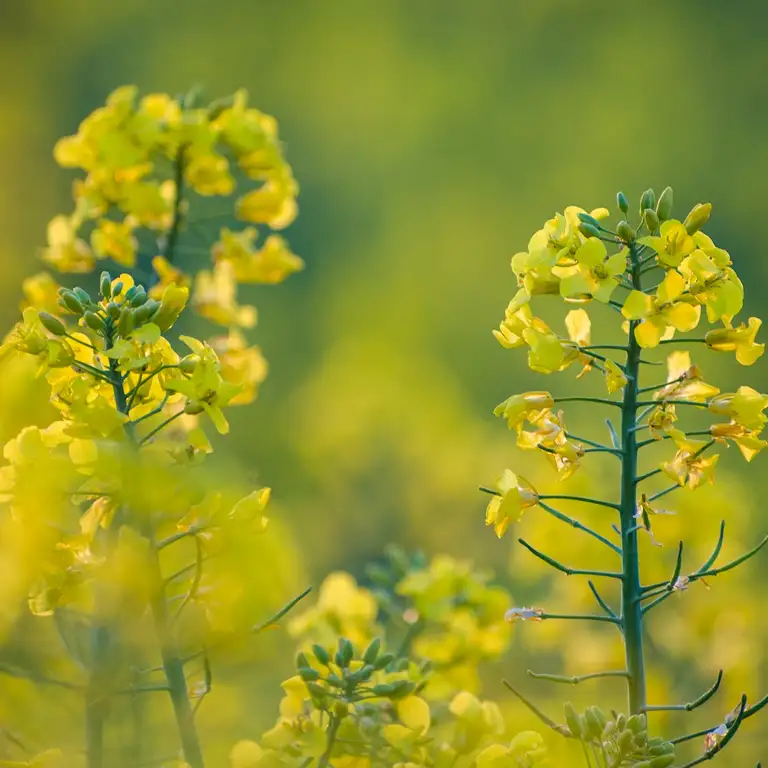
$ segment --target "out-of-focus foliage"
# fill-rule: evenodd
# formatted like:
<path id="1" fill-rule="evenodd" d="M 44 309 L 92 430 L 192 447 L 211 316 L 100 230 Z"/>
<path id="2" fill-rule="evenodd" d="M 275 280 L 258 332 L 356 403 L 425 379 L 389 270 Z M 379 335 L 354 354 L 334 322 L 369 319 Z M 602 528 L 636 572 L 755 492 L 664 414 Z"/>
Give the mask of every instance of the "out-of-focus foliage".
<path id="1" fill-rule="evenodd" d="M 526 244 L 532 225 L 553 214 L 553 201 L 571 199 L 591 209 L 622 183 L 637 193 L 649 182 L 673 184 L 686 211 L 697 192 L 712 200 L 719 215 L 709 234 L 728 245 L 747 287 L 763 283 L 766 267 L 757 242 L 766 162 L 762 125 L 767 107 L 761 99 L 768 11 L 755 4 L 649 2 L 638 6 L 553 0 L 533 3 L 340 2 L 176 3 L 98 3 L 88 0 L 78 4 L 6 3 L 2 9 L 0 58 L 7 73 L 0 125 L 0 257 L 3 328 L 16 321 L 20 279 L 40 270 L 34 255 L 54 214 L 71 211 L 69 183 L 51 161 L 51 148 L 120 83 L 139 81 L 143 91 L 182 91 L 200 81 L 215 95 L 245 84 L 263 109 L 280 116 L 281 133 L 302 181 L 302 215 L 291 228 L 291 242 L 311 266 L 274 294 L 248 286 L 243 303 L 256 296 L 262 320 L 255 333 L 273 369 L 256 405 L 233 418 L 230 438 L 213 457 L 236 476 L 256 474 L 274 489 L 275 522 L 289 520 L 296 543 L 275 560 L 243 554 L 251 566 L 270 573 L 289 557 L 316 576 L 342 567 L 362 576 L 362 565 L 392 539 L 492 565 L 518 603 L 591 609 L 590 597 L 568 579 L 550 574 L 512 545 L 491 546 L 481 521 L 485 501 L 474 489 L 519 454 L 489 412 L 507 394 L 540 386 L 526 368 L 501 351 L 489 332 L 515 288 L 508 259 Z M 723 701 L 765 689 L 767 620 L 752 587 L 766 575 L 764 561 L 754 560 L 745 568 L 675 596 L 651 625 L 652 697 L 661 702 L 676 689 L 694 697 L 724 667 Z M 749 488 L 740 457 L 726 455 L 718 467 L 718 485 L 681 498 L 676 515 L 657 520 L 653 533 L 664 548 L 649 562 L 648 579 L 665 579 L 673 569 L 676 543 L 684 534 L 692 563 L 706 561 L 721 518 L 728 520 L 723 558 L 747 550 L 760 526 L 759 481 Z M 205 734 L 252 739 L 271 722 L 274 691 L 292 664 L 292 650 L 273 645 L 268 661 L 247 667 L 248 684 L 236 697 L 231 682 L 245 678 L 243 666 L 229 662 L 199 716 Z M 612 627 L 571 626 L 564 646 L 560 628 L 546 622 L 513 633 L 511 651 L 488 671 L 491 682 L 528 665 L 577 674 L 621 661 Z M 41 424 L 54 418 L 41 397 L 42 382 L 5 375 L 0 378 L 0 432 L 5 443 L 34 417 Z M 564 534 L 558 522 L 529 509 L 520 529 L 574 564 L 609 565 L 591 541 Z M 766 371 L 762 360 L 737 380 L 713 353 L 699 362 L 707 380 L 730 392 L 743 380 L 757 388 Z M 730 753 L 746 763 L 766 754 L 763 728 L 747 721 Z M 595 681 L 571 692 L 579 708 L 600 700 L 624 707 L 615 681 Z M 610 480 L 611 457 L 598 458 L 568 483 L 573 494 Z M 537 487 L 551 482 L 551 474 L 526 456 L 514 467 Z M 656 715 L 657 721 L 705 728 L 712 720 L 697 713 Z M 35 710 L 25 684 L 4 680 L 4 691 L 15 685 L 15 714 Z M 68 730 L 64 691 L 45 727 Z M 576 433 L 594 422 L 584 410 L 571 407 L 568 426 Z M 536 726 L 522 708 L 507 704 L 521 727 Z M 759 314 L 760 291 L 747 294 L 747 313 Z M 274 606 L 298 585 L 292 581 L 269 599 Z M 600 510 L 587 511 L 593 526 L 605 522 Z M 604 386 L 596 380 L 579 390 L 592 395 Z M 716 701 L 707 710 L 720 717 L 726 708 Z M 553 711 L 563 691 L 552 690 Z"/>

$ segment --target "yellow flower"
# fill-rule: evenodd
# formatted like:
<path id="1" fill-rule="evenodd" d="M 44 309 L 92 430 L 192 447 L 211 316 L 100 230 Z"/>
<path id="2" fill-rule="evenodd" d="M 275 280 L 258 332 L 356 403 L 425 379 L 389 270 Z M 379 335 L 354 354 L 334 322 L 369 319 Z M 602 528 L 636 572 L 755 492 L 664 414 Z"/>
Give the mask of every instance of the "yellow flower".
<path id="1" fill-rule="evenodd" d="M 48 246 L 42 250 L 42 259 L 60 272 L 77 273 L 83 273 L 91 271 L 94 267 L 95 261 L 94 255 L 86 242 L 77 236 L 77 226 L 74 220 L 63 215 L 58 215 L 49 222 L 47 232 Z"/>
<path id="2" fill-rule="evenodd" d="M 705 336 L 706 343 L 712 349 L 718 351 L 735 351 L 737 361 L 743 365 L 751 365 L 764 354 L 765 345 L 755 343 L 755 339 L 762 322 L 758 317 L 750 317 L 746 326 L 742 323 L 738 328 L 727 327 L 709 331 Z"/>
<path id="3" fill-rule="evenodd" d="M 160 306 L 157 311 L 152 317 L 152 323 L 158 327 L 161 331 L 166 331 L 171 328 L 185 307 L 189 296 L 189 288 L 170 283 L 163 290 L 160 302 Z"/>
<path id="4" fill-rule="evenodd" d="M 523 337 L 523 331 L 527 328 L 535 326 L 547 327 L 542 321 L 534 317 L 530 306 L 515 307 L 512 301 L 505 311 L 505 318 L 500 325 L 499 329 L 493 331 L 493 335 L 503 347 L 510 349 L 523 346 L 527 343 Z"/>
<path id="5" fill-rule="evenodd" d="M 554 400 L 549 392 L 541 391 L 537 392 L 529 392 L 509 397 L 494 409 L 494 415 L 502 417 L 506 420 L 510 429 L 516 428 L 520 429 L 525 421 L 536 421 L 543 413 L 554 406 Z"/>
<path id="6" fill-rule="evenodd" d="M 717 424 L 710 426 L 710 433 L 714 439 L 719 442 L 726 443 L 731 440 L 736 444 L 746 461 L 749 462 L 763 449 L 768 446 L 768 442 L 759 437 L 760 430 L 749 430 L 744 426 L 733 421 L 729 423 Z"/>
<path id="7" fill-rule="evenodd" d="M 635 337 L 642 348 L 657 347 L 662 338 L 666 338 L 671 329 L 683 332 L 691 331 L 698 325 L 700 314 L 700 307 L 683 301 L 676 301 L 685 291 L 685 282 L 681 275 L 674 270 L 670 270 L 658 288 L 654 298 L 634 289 L 628 296 L 622 309 L 622 313 L 628 320 L 642 320 L 635 328 Z"/>
<path id="8" fill-rule="evenodd" d="M 623 371 L 614 361 L 609 359 L 605 363 L 605 381 L 608 393 L 613 393 L 622 389 L 627 383 L 627 379 Z"/>
<path id="9" fill-rule="evenodd" d="M 567 299 L 593 298 L 603 303 L 607 303 L 619 283 L 619 279 L 626 269 L 627 259 L 626 250 L 608 257 L 605 243 L 594 236 L 586 240 L 576 251 L 573 257 L 575 264 L 554 267 L 553 272 L 560 280 L 560 294 Z"/>
<path id="10" fill-rule="evenodd" d="M 229 163 L 226 157 L 212 150 L 191 153 L 185 166 L 185 179 L 195 192 L 204 196 L 228 196 L 234 191 L 235 183 L 229 169 Z"/>
<path id="11" fill-rule="evenodd" d="M 109 257 L 121 265 L 129 268 L 135 266 L 138 243 L 133 233 L 133 227 L 130 219 L 125 219 L 121 222 L 105 219 L 101 219 L 91 235 L 91 244 L 95 255 L 99 258 L 105 258 Z"/>
<path id="12" fill-rule="evenodd" d="M 248 193 L 239 199 L 236 204 L 236 214 L 239 219 L 253 223 L 264 223 L 275 229 L 282 229 L 286 227 L 295 219 L 298 210 L 296 202 L 298 187 L 292 176 L 287 172 L 275 178 L 271 178 L 263 183 L 260 187 Z"/>
<path id="13" fill-rule="evenodd" d="M 538 495 L 533 487 L 524 478 L 520 478 L 507 468 L 494 484 L 494 488 L 499 493 L 491 498 L 486 511 L 486 525 L 493 525 L 497 538 L 502 538 L 511 522 L 517 522 L 527 508 L 533 507 L 538 504 Z"/>
<path id="14" fill-rule="evenodd" d="M 220 336 L 210 339 L 210 344 L 219 358 L 223 378 L 229 382 L 240 386 L 240 391 L 230 400 L 230 405 L 241 405 L 253 402 L 258 392 L 258 387 L 266 378 L 268 371 L 268 365 L 258 346 L 249 347 L 243 335 L 233 327 L 227 336 Z"/>
<path id="15" fill-rule="evenodd" d="M 686 351 L 676 351 L 667 356 L 667 385 L 654 394 L 654 399 L 661 401 L 671 399 L 677 399 L 690 400 L 698 402 L 705 402 L 711 397 L 719 393 L 719 388 L 704 382 L 700 370 L 691 363 L 690 354 Z"/>
<path id="16" fill-rule="evenodd" d="M 539 764 L 545 759 L 547 752 L 543 739 L 540 734 L 532 731 L 524 731 L 514 737 L 509 746 L 496 743 L 488 746 L 481 750 L 476 759 L 476 768 L 511 768 L 512 766 L 531 767 Z"/>
<path id="17" fill-rule="evenodd" d="M 678 267 L 684 258 L 690 254 L 695 248 L 695 242 L 682 223 L 678 220 L 670 219 L 661 224 L 659 236 L 649 236 L 637 239 L 639 244 L 648 246 L 656 252 L 659 262 L 665 266 L 673 268 Z"/>
<path id="18" fill-rule="evenodd" d="M 59 298 L 59 285 L 48 272 L 41 272 L 24 279 L 22 286 L 25 302 L 22 306 L 22 310 L 27 306 L 31 306 L 37 310 L 55 314 L 60 311 Z"/>
<path id="19" fill-rule="evenodd" d="M 186 397 L 185 412 L 191 414 L 205 412 L 209 417 L 220 434 L 229 432 L 229 425 L 221 409 L 229 403 L 239 391 L 240 387 L 225 381 L 221 376 L 219 370 L 219 363 L 214 351 L 209 346 L 189 337 L 181 336 L 181 340 L 190 348 L 197 359 L 192 375 L 188 378 L 175 378 L 165 382 L 164 386 L 166 390 L 178 392 Z"/>
<path id="20" fill-rule="evenodd" d="M 740 386 L 736 393 L 721 394 L 712 398 L 708 404 L 709 410 L 717 414 L 729 416 L 732 421 L 750 430 L 762 430 L 768 420 L 763 412 L 768 405 L 768 397 L 747 386 Z"/>
<path id="21" fill-rule="evenodd" d="M 52 338 L 41 321 L 38 311 L 32 307 L 27 307 L 22 314 L 23 320 L 17 324 L 9 334 L 0 347 L 0 361 L 13 350 L 36 356 L 40 363 L 38 375 L 44 372 L 49 368 L 68 367 L 75 359 L 75 352 L 67 341 L 59 337 Z"/>
<path id="22" fill-rule="evenodd" d="M 670 433 L 678 419 L 677 418 L 675 406 L 671 404 L 665 404 L 656 408 L 650 413 L 647 421 L 651 435 L 657 439 L 661 439 Z"/>
<path id="23" fill-rule="evenodd" d="M 719 454 L 709 458 L 702 457 L 703 450 L 708 444 L 703 442 L 690 440 L 680 430 L 669 430 L 670 435 L 676 444 L 678 449 L 675 455 L 672 459 L 661 464 L 662 471 L 681 486 L 687 485 L 690 489 L 695 489 L 706 482 L 714 483 L 714 471 L 719 458 Z"/>
<path id="24" fill-rule="evenodd" d="M 256 322 L 256 309 L 251 306 L 240 306 L 236 300 L 236 285 L 233 266 L 227 261 L 219 261 L 212 271 L 202 270 L 197 273 L 192 300 L 194 309 L 201 315 L 214 322 L 224 326 L 239 326 L 249 328 L 254 326 Z"/>
<path id="25" fill-rule="evenodd" d="M 163 256 L 158 255 L 153 258 L 152 263 L 153 268 L 159 280 L 149 289 L 149 296 L 159 300 L 168 285 L 175 284 L 179 287 L 188 288 L 190 284 L 190 277 L 173 265 Z"/>
<path id="26" fill-rule="evenodd" d="M 302 269 L 304 265 L 302 260 L 290 251 L 285 240 L 275 235 L 268 237 L 260 250 L 253 248 L 257 233 L 256 228 L 248 227 L 238 233 L 222 228 L 220 241 L 213 246 L 212 253 L 216 261 L 228 261 L 233 265 L 235 279 L 241 283 L 262 283 L 275 284 L 281 282 L 289 275 Z"/>
<path id="27" fill-rule="evenodd" d="M 585 309 L 576 309 L 568 312 L 565 319 L 566 326 L 570 340 L 579 346 L 588 346 L 591 342 L 591 320 Z"/>

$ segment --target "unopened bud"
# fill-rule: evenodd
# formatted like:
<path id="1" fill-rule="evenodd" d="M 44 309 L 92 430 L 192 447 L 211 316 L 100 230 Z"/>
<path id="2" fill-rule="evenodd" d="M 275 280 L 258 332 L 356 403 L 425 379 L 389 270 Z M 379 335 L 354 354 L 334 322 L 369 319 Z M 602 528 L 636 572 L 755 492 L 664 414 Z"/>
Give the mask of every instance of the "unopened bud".
<path id="1" fill-rule="evenodd" d="M 380 670 L 386 668 L 389 664 L 393 662 L 395 658 L 394 654 L 390 653 L 385 653 L 380 655 L 376 661 L 375 667 Z"/>
<path id="2" fill-rule="evenodd" d="M 674 754 L 668 754 L 655 757 L 650 761 L 650 768 L 667 768 L 675 762 L 675 758 Z"/>
<path id="3" fill-rule="evenodd" d="M 76 287 L 72 290 L 78 298 L 82 304 L 87 305 L 92 303 L 91 297 L 85 290 L 80 287 Z"/>
<path id="4" fill-rule="evenodd" d="M 655 210 L 648 208 L 643 211 L 643 220 L 649 232 L 653 232 L 657 231 L 660 225 L 660 220 Z"/>
<path id="5" fill-rule="evenodd" d="M 144 304 L 148 299 L 148 297 L 143 287 L 140 287 L 130 299 L 129 302 L 132 307 L 138 307 Z"/>
<path id="6" fill-rule="evenodd" d="M 635 230 L 629 225 L 627 221 L 621 220 L 617 226 L 617 233 L 621 240 L 627 243 L 633 242 L 636 235 Z"/>
<path id="7" fill-rule="evenodd" d="M 571 734 L 575 738 L 580 739 L 583 734 L 583 728 L 581 720 L 572 703 L 568 702 L 564 706 L 566 722 Z"/>
<path id="8" fill-rule="evenodd" d="M 380 638 L 375 638 L 370 644 L 365 651 L 362 658 L 365 664 L 370 665 L 374 664 L 378 656 L 381 645 L 381 641 Z"/>
<path id="9" fill-rule="evenodd" d="M 684 225 L 689 235 L 691 235 L 700 230 L 703 225 L 709 220 L 713 206 L 709 203 L 703 204 L 696 204 L 684 221 Z"/>
<path id="10" fill-rule="evenodd" d="M 667 186 L 660 195 L 656 207 L 656 212 L 660 221 L 670 220 L 673 206 L 673 191 L 671 187 Z"/>
<path id="11" fill-rule="evenodd" d="M 204 406 L 199 400 L 195 399 L 191 399 L 186 402 L 184 408 L 184 413 L 190 415 L 198 415 L 204 411 Z"/>
<path id="12" fill-rule="evenodd" d="M 317 644 L 312 646 L 312 651 L 315 657 L 319 663 L 327 667 L 330 661 L 330 656 L 326 649 L 319 645 Z"/>
<path id="13" fill-rule="evenodd" d="M 125 338 L 135 329 L 135 318 L 132 310 L 126 307 L 121 309 L 117 326 L 119 335 Z"/>
<path id="14" fill-rule="evenodd" d="M 192 354 L 188 354 L 179 363 L 179 370 L 186 375 L 191 375 L 197 367 L 199 363 L 199 356 Z M 328 662 L 320 662 L 324 664 Z"/>
<path id="15" fill-rule="evenodd" d="M 105 324 L 103 319 L 95 313 L 87 309 L 83 316 L 85 323 L 92 329 L 100 333 L 103 333 L 105 329 Z"/>
<path id="16" fill-rule="evenodd" d="M 320 679 L 320 675 L 318 671 L 310 667 L 299 667 L 298 672 L 299 676 L 306 682 L 312 682 L 316 681 Z"/>
<path id="17" fill-rule="evenodd" d="M 640 210 L 641 214 L 646 208 L 650 208 L 655 209 L 656 205 L 656 196 L 654 191 L 651 187 L 642 193 L 640 204 Z"/>
<path id="18" fill-rule="evenodd" d="M 150 320 L 157 311 L 159 309 L 160 303 L 153 299 L 149 299 L 144 303 L 138 307 L 134 312 L 137 325 L 140 325 Z"/>
<path id="19" fill-rule="evenodd" d="M 582 222 L 579 226 L 579 230 L 584 236 L 588 238 L 593 237 L 600 237 L 600 231 L 596 227 L 591 224 Z"/>
<path id="20" fill-rule="evenodd" d="M 110 318 L 117 319 L 120 313 L 120 307 L 116 302 L 110 301 L 107 306 L 106 311 Z"/>
<path id="21" fill-rule="evenodd" d="M 61 293 L 61 300 L 69 311 L 81 317 L 85 309 L 77 296 L 71 291 L 68 290 Z"/>
<path id="22" fill-rule="evenodd" d="M 599 231 L 600 228 L 600 224 L 598 220 L 589 214 L 583 212 L 578 214 L 578 217 L 581 223 L 590 225 Z"/>
<path id="23" fill-rule="evenodd" d="M 38 313 L 41 324 L 51 333 L 57 336 L 61 336 L 65 335 L 67 331 L 65 326 L 58 318 L 53 315 L 43 311 Z"/>
<path id="24" fill-rule="evenodd" d="M 105 300 L 109 300 L 111 297 L 111 275 L 106 271 L 102 271 L 100 278 L 100 292 L 102 296 Z"/>
<path id="25" fill-rule="evenodd" d="M 121 294 L 124 286 L 122 281 L 118 280 L 113 285 L 111 290 L 111 294 L 113 298 Z"/>
<path id="26" fill-rule="evenodd" d="M 626 196 L 623 192 L 617 192 L 617 205 L 619 209 L 622 213 L 626 215 L 629 209 L 629 203 Z"/>

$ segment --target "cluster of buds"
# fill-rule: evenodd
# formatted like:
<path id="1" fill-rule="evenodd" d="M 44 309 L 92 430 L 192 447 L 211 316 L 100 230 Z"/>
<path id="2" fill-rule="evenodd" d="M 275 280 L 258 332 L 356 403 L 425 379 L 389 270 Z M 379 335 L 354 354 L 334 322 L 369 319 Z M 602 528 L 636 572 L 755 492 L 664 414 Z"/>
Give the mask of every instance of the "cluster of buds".
<path id="1" fill-rule="evenodd" d="M 642 715 L 632 715 L 628 717 L 622 714 L 613 713 L 610 720 L 599 707 L 590 706 L 580 715 L 571 704 L 567 703 L 565 707 L 565 714 L 569 735 L 586 743 L 599 750 L 608 768 L 622 768 L 630 766 L 634 768 L 667 768 L 675 762 L 674 745 L 660 738 L 648 736 L 646 716 Z"/>

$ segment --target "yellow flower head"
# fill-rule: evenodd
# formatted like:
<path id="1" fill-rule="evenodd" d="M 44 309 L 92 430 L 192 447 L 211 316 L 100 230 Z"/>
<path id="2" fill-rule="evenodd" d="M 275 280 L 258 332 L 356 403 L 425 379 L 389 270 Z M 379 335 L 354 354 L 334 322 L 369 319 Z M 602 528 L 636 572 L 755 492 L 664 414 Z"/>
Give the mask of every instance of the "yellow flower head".
<path id="1" fill-rule="evenodd" d="M 507 468 L 495 483 L 494 487 L 498 494 L 492 497 L 487 507 L 486 514 L 486 525 L 492 525 L 498 538 L 502 538 L 506 532 L 511 522 L 518 522 L 525 510 L 538 504 L 538 495 L 532 485 L 523 478 L 520 478 Z"/>
<path id="2" fill-rule="evenodd" d="M 764 354 L 765 344 L 757 344 L 755 340 L 762 323 L 758 317 L 750 317 L 747 325 L 742 324 L 736 328 L 727 327 L 709 331 L 705 336 L 706 343 L 712 349 L 718 351 L 734 351 L 738 362 L 744 365 L 751 365 Z"/>

